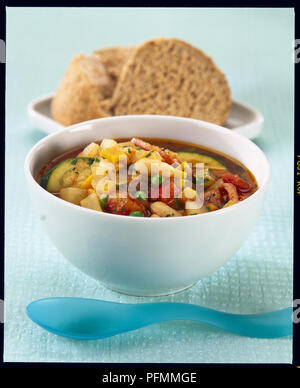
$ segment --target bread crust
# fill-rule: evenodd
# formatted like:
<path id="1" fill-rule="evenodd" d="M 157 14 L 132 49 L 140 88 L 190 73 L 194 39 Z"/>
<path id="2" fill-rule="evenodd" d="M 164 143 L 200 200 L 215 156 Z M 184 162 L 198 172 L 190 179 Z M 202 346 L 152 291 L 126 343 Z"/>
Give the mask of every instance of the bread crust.
<path id="1" fill-rule="evenodd" d="M 112 94 L 114 87 L 113 83 L 99 59 L 94 56 L 81 54 L 74 58 L 66 72 L 51 103 L 51 112 L 53 119 L 66 126 L 72 125 L 84 121 L 97 118 L 110 116 L 110 113 L 106 110 L 104 101 L 109 98 Z"/>

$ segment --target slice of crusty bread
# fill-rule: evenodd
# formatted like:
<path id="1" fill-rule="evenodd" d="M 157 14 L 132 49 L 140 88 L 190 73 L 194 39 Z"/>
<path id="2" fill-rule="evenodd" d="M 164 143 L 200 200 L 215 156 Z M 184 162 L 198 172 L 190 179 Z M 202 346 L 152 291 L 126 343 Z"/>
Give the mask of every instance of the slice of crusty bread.
<path id="1" fill-rule="evenodd" d="M 66 126 L 92 119 L 109 116 L 105 108 L 106 100 L 112 95 L 114 87 L 114 83 L 107 73 L 103 65 L 98 58 L 94 56 L 81 54 L 73 59 L 63 78 L 55 95 L 52 101 L 51 108 L 52 117 L 57 121 Z"/>
<path id="2" fill-rule="evenodd" d="M 112 115 L 151 114 L 172 115 L 195 118 L 222 125 L 226 120 L 231 106 L 231 93 L 224 74 L 219 70 L 212 60 L 201 51 L 187 43 L 176 39 L 159 38 L 140 44 L 122 69 L 112 100 Z"/>

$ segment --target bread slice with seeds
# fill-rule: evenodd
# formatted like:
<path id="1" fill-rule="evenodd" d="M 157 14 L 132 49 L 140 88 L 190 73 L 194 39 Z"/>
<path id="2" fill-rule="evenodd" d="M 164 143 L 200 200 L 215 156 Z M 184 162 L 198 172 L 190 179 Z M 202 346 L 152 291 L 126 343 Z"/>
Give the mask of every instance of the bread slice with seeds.
<path id="1" fill-rule="evenodd" d="M 127 62 L 123 67 L 111 102 L 111 115 L 146 114 L 173 115 L 194 118 L 222 125 L 227 119 L 231 105 L 231 95 L 229 86 L 224 75 L 209 57 L 198 49 L 183 41 L 176 39 L 159 38 L 145 42 L 139 46 L 129 58 Z"/>

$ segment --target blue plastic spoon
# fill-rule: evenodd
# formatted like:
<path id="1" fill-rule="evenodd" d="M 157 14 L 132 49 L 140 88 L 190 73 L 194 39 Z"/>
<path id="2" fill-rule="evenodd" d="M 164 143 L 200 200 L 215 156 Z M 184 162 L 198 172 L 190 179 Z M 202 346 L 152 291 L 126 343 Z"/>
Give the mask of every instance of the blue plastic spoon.
<path id="1" fill-rule="evenodd" d="M 226 313 L 195 305 L 180 303 L 148 303 L 132 304 L 118 303 L 94 299 L 58 297 L 35 300 L 27 306 L 27 313 L 30 319 L 43 328 L 57 335 L 80 340 L 92 340 L 105 338 L 163 321 L 176 320 L 188 320 L 201 322 L 238 335 L 261 338 L 272 338 L 292 335 L 292 307 L 267 313 L 242 315 Z"/>

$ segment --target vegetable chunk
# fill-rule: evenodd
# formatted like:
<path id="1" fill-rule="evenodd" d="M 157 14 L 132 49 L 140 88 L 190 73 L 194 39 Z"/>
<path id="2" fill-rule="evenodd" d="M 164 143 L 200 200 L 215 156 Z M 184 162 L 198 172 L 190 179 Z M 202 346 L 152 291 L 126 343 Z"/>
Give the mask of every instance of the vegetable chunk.
<path id="1" fill-rule="evenodd" d="M 188 216 L 217 211 L 239 203 L 246 199 L 256 191 L 258 187 L 255 179 L 249 170 L 241 163 L 223 153 L 192 144 L 165 139 L 155 139 L 149 142 L 138 138 L 117 140 L 109 139 L 103 139 L 101 143 L 93 142 L 79 149 L 70 151 L 47 163 L 41 170 L 39 179 L 41 186 L 49 192 L 69 202 L 95 211 L 127 216 L 155 218 Z"/>
<path id="2" fill-rule="evenodd" d="M 84 207 L 101 212 L 102 210 L 99 199 L 96 193 L 94 192 L 92 193 L 82 200 L 81 199 L 80 204 L 83 208 Z"/>
<path id="3" fill-rule="evenodd" d="M 75 187 L 68 187 L 66 188 L 62 188 L 59 195 L 60 197 L 61 198 L 65 200 L 74 204 L 78 204 L 88 195 L 88 191 L 89 190 Z"/>

